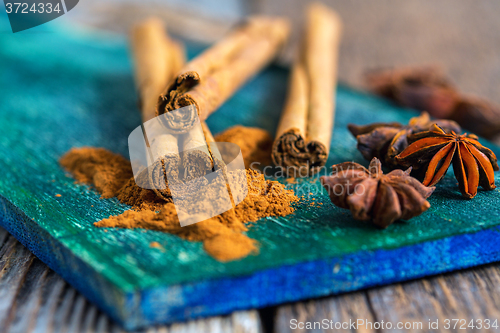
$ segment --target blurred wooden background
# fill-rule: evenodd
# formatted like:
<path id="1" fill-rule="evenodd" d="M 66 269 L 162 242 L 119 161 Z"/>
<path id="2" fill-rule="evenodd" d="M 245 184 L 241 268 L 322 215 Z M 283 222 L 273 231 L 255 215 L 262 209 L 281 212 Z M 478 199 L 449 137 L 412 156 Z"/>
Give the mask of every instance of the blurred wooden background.
<path id="1" fill-rule="evenodd" d="M 480 95 L 500 103 L 500 4 L 499 0 L 480 0 L 476 1 L 462 0 L 379 0 L 375 1 L 359 0 L 323 0 L 340 13 L 344 22 L 344 31 L 342 39 L 339 76 L 341 81 L 357 87 L 362 87 L 362 75 L 367 69 L 392 66 L 422 64 L 435 64 L 441 66 L 464 92 Z M 132 23 L 153 14 L 163 17 L 172 33 L 193 39 L 211 42 L 216 40 L 244 16 L 256 13 L 290 17 L 293 22 L 292 42 L 285 59 L 289 59 L 291 50 L 295 47 L 302 23 L 307 0 L 110 0 L 81 0 L 76 10 L 63 17 L 72 23 L 76 22 L 121 32 L 127 32 Z"/>

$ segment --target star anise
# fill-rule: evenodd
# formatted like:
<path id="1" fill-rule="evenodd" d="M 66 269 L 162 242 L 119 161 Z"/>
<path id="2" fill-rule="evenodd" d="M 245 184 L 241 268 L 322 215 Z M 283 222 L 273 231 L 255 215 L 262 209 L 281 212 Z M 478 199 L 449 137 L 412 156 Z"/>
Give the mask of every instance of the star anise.
<path id="1" fill-rule="evenodd" d="M 406 171 L 396 170 L 384 175 L 382 171 L 380 159 L 374 158 L 367 169 L 361 165 L 353 162 L 347 162 L 332 166 L 333 172 L 331 176 L 321 176 L 321 182 L 329 194 L 332 203 L 341 208 L 349 209 L 355 219 L 365 221 L 372 220 L 375 225 L 385 228 L 399 219 L 408 220 L 426 211 L 431 206 L 426 199 L 433 193 L 435 187 L 425 187 L 416 179 L 410 176 L 411 168 Z"/>
<path id="2" fill-rule="evenodd" d="M 495 154 L 489 149 L 481 145 L 478 141 L 477 136 L 464 134 L 460 135 L 454 132 L 448 133 L 438 126 L 434 125 L 431 130 L 413 135 L 409 139 L 410 145 L 400 154 L 395 159 L 402 165 L 408 167 L 421 168 L 425 168 L 425 177 L 422 183 L 427 186 L 432 186 L 438 183 L 444 176 L 452 162 L 455 175 L 458 181 L 460 190 L 463 196 L 470 199 L 476 196 L 479 184 L 486 190 L 491 190 L 495 188 L 494 172 L 499 170 Z"/>
<path id="3" fill-rule="evenodd" d="M 371 160 L 375 157 L 381 160 L 387 166 L 391 168 L 396 168 L 400 167 L 395 158 L 401 152 L 408 146 L 407 137 L 413 134 L 429 130 L 433 124 L 437 124 L 448 131 L 462 132 L 460 126 L 453 121 L 445 120 L 431 120 L 428 112 L 423 112 L 420 116 L 412 118 L 406 127 L 399 123 L 377 123 L 361 126 L 349 124 L 348 128 L 353 135 L 357 138 L 358 144 L 358 149 L 366 160 Z"/>
<path id="4" fill-rule="evenodd" d="M 401 105 L 419 110 L 427 110 L 433 117 L 442 118 L 449 118 L 460 98 L 459 93 L 449 80 L 443 75 L 442 71 L 435 67 L 428 66 L 426 67 L 415 67 L 374 70 L 366 74 L 365 79 L 370 90 L 374 93 L 393 100 Z"/>
<path id="5" fill-rule="evenodd" d="M 436 67 L 415 67 L 413 68 L 400 68 L 385 70 L 376 70 L 366 74 L 366 80 L 368 87 L 372 92 L 392 100 L 403 106 L 429 112 L 432 117 L 454 120 L 466 129 L 490 140 L 500 138 L 500 105 L 484 99 L 466 95 L 457 90 L 448 78 Z"/>

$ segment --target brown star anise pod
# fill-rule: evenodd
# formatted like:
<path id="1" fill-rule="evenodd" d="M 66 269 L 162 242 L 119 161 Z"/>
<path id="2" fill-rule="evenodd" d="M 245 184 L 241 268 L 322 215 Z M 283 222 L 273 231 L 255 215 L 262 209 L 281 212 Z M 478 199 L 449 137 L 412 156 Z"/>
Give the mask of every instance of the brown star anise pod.
<path id="1" fill-rule="evenodd" d="M 454 132 L 448 133 L 435 124 L 430 131 L 423 132 L 416 134 L 409 138 L 410 144 L 403 152 L 395 158 L 400 164 L 407 167 L 421 168 L 425 168 L 425 177 L 422 183 L 427 186 L 432 186 L 436 184 L 443 178 L 452 162 L 455 175 L 458 181 L 460 190 L 463 196 L 470 199 L 476 196 L 479 184 L 486 190 L 491 190 L 495 188 L 494 172 L 499 170 L 495 154 L 489 149 L 481 145 L 478 141 L 477 136 L 464 134 L 460 135 Z"/>
<path id="2" fill-rule="evenodd" d="M 411 168 L 406 171 L 396 170 L 384 175 L 382 171 L 380 159 L 374 158 L 367 169 L 361 165 L 353 162 L 347 162 L 332 166 L 333 170 L 332 175 L 320 177 L 322 184 L 328 192 L 332 203 L 341 208 L 349 209 L 355 219 L 364 221 L 372 220 L 375 225 L 385 228 L 400 219 L 407 220 L 419 215 L 428 209 L 430 205 L 426 199 L 433 193 L 435 187 L 425 187 L 416 179 L 410 176 Z"/>
<path id="3" fill-rule="evenodd" d="M 449 118 L 460 98 L 458 91 L 437 67 L 428 66 L 426 67 L 415 67 L 374 70 L 366 74 L 365 79 L 370 90 L 374 93 L 393 100 L 401 105 L 419 110 L 427 110 L 433 117 L 442 118 Z"/>
<path id="4" fill-rule="evenodd" d="M 412 118 L 406 127 L 399 123 L 377 123 L 361 126 L 349 124 L 348 128 L 353 135 L 357 138 L 358 144 L 358 149 L 366 160 L 371 160 L 375 157 L 381 160 L 386 167 L 395 168 L 401 167 L 394 158 L 408 146 L 407 137 L 413 134 L 429 130 L 433 124 L 437 124 L 449 132 L 453 131 L 457 132 L 461 132 L 460 126 L 453 121 L 445 120 L 431 120 L 428 112 L 423 112 L 420 116 Z"/>
<path id="5" fill-rule="evenodd" d="M 423 111 L 428 111 L 432 117 L 454 120 L 466 129 L 490 140 L 500 137 L 500 106 L 484 99 L 466 95 L 457 90 L 439 68 L 433 67 L 414 67 L 412 68 L 398 68 L 386 70 L 376 70 L 366 74 L 366 80 L 369 90 L 377 94 L 390 99 L 401 105 Z"/>

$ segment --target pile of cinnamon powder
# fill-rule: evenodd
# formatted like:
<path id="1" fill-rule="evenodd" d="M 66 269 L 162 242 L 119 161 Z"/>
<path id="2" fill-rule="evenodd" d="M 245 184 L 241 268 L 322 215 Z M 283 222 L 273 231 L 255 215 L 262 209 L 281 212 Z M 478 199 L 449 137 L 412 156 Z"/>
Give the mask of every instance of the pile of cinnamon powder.
<path id="1" fill-rule="evenodd" d="M 60 163 L 68 171 L 80 182 L 94 185 L 104 198 L 117 197 L 119 201 L 134 207 L 118 216 L 112 216 L 95 223 L 96 227 L 141 228 L 167 232 L 191 241 L 203 241 L 204 250 L 219 261 L 228 261 L 242 258 L 252 253 L 258 252 L 257 242 L 244 234 L 248 229 L 244 223 L 254 221 L 266 216 L 285 216 L 295 211 L 291 204 L 299 200 L 292 191 L 285 189 L 284 185 L 274 181 L 265 180 L 264 176 L 256 171 L 246 169 L 246 175 L 249 193 L 247 197 L 234 208 L 224 213 L 204 221 L 184 227 L 180 226 L 174 204 L 158 197 L 154 191 L 140 188 L 135 183 L 129 161 L 119 155 L 102 148 L 85 147 L 72 149 L 61 158 Z"/>
<path id="2" fill-rule="evenodd" d="M 246 168 L 259 169 L 264 166 L 271 165 L 271 156 L 273 140 L 269 133 L 267 131 L 260 128 L 236 125 L 216 135 L 215 136 L 215 142 L 230 142 L 236 144 L 240 147 Z M 256 162 L 256 165 L 251 164 Z"/>

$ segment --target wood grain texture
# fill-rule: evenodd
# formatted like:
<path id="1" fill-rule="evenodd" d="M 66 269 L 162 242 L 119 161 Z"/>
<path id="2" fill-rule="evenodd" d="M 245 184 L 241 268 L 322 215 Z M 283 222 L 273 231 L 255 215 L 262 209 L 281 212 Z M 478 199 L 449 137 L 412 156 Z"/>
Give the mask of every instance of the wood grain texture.
<path id="1" fill-rule="evenodd" d="M 497 57 L 500 47 L 500 22 L 497 18 L 500 2 L 493 0 L 484 0 L 479 3 L 462 0 L 425 1 L 417 0 L 398 1 L 386 0 L 371 2 L 360 0 L 345 1 L 341 0 L 322 0 L 339 12 L 345 23 L 343 40 L 340 55 L 339 80 L 357 87 L 364 87 L 363 76 L 367 69 L 383 67 L 430 64 L 441 66 L 463 92 L 480 95 L 500 104 L 500 67 Z M 121 32 L 127 31 L 133 23 L 154 13 L 165 19 L 173 29 L 175 34 L 199 41 L 212 42 L 224 35 L 236 21 L 249 14 L 265 14 L 287 16 L 294 21 L 291 42 L 281 57 L 283 62 L 290 62 L 298 43 L 305 5 L 312 0 L 288 0 L 285 6 L 282 1 L 263 0 L 239 1 L 240 6 L 228 6 L 235 12 L 228 17 L 226 6 L 220 6 L 217 1 L 204 1 L 205 6 L 212 8 L 211 15 L 200 15 L 199 6 L 187 3 L 179 7 L 175 0 L 167 0 L 160 7 L 155 0 L 144 0 L 140 2 L 111 0 L 113 6 L 103 6 L 100 0 L 88 0 L 80 4 L 72 19 L 84 24 Z M 493 141 L 500 145 L 500 136 Z M 239 2 L 232 0 L 230 4 Z"/>
<path id="2" fill-rule="evenodd" d="M 418 320 L 427 322 L 429 320 L 434 321 L 439 319 L 441 323 L 446 319 L 466 319 L 468 324 L 471 319 L 488 319 L 493 320 L 500 319 L 500 268 L 497 264 L 461 272 L 454 274 L 449 274 L 398 285 L 368 291 L 368 297 L 378 320 L 395 321 L 406 321 L 413 322 Z M 488 330 L 477 330 L 488 332 L 499 332 L 498 328 Z M 451 332 L 455 330 L 446 330 L 444 326 L 438 332 Z M 418 330 L 407 330 L 412 333 Z"/>
<path id="3" fill-rule="evenodd" d="M 450 274 L 441 275 L 429 278 L 397 284 L 309 302 L 283 306 L 278 308 L 275 326 L 275 333 L 294 332 L 306 332 L 310 330 L 291 330 L 290 319 L 296 319 L 301 322 L 321 322 L 324 318 L 338 322 L 349 322 L 349 320 L 363 319 L 372 322 L 412 323 L 422 322 L 422 330 L 416 326 L 409 329 L 377 329 L 363 326 L 356 330 L 326 330 L 326 332 L 457 332 L 465 330 L 447 329 L 444 325 L 446 319 L 465 319 L 468 325 L 471 319 L 489 320 L 493 321 L 500 320 L 500 264 L 495 264 Z M 464 331 L 485 332 L 499 332 L 497 328 L 484 328 L 472 330 L 468 328 Z M 432 323 L 439 319 L 439 329 L 435 330 L 428 328 L 429 319 Z"/>
<path id="4" fill-rule="evenodd" d="M 321 0 L 340 13 L 345 25 L 340 57 L 340 80 L 356 86 L 363 86 L 362 75 L 367 68 L 417 64 L 436 64 L 442 66 L 463 91 L 481 95 L 500 103 L 500 67 L 497 56 L 500 50 L 500 22 L 497 18 L 500 2 L 493 0 L 484 0 L 479 3 L 463 0 L 424 1 L 416 0 L 399 1 L 395 0 L 385 0 L 370 2 L 362 0 Z M 98 0 L 89 0 L 80 3 L 71 18 L 79 23 L 121 32 L 127 32 L 133 23 L 154 13 L 165 19 L 174 33 L 192 39 L 212 42 L 228 31 L 231 26 L 245 15 L 254 13 L 286 16 L 293 20 L 292 48 L 296 46 L 299 39 L 301 23 L 304 19 L 304 8 L 310 0 L 287 0 L 284 6 L 284 1 L 266 0 L 239 1 L 241 6 L 226 6 L 237 1 L 225 1 L 223 6 L 216 0 L 202 2 L 213 10 L 209 16 L 200 12 L 198 4 L 186 3 L 178 7 L 179 1 L 167 0 L 160 5 L 154 0 L 133 1 L 109 0 L 107 6 Z M 290 59 L 293 53 L 289 48 L 286 58 Z M 227 14 L 228 7 L 234 10 L 232 16 Z"/>
<path id="5" fill-rule="evenodd" d="M 69 333 L 92 332 L 122 332 L 124 331 L 51 270 L 4 230 L 0 227 L 0 333 L 52 333 L 65 332 Z M 257 333 L 262 332 L 260 318 L 257 311 L 234 312 L 228 316 L 204 319 L 153 328 L 139 332 L 150 333 L 195 333 L 202 332 L 213 333 L 224 332 L 247 333 Z"/>
<path id="6" fill-rule="evenodd" d="M 290 319 L 296 319 L 301 322 L 313 322 L 328 319 L 342 322 L 360 318 L 373 322 L 424 322 L 439 320 L 442 324 L 445 319 L 500 319 L 500 264 L 495 264 L 455 273 L 337 296 L 282 306 L 277 308 L 274 327 L 274 332 L 307 332 L 308 330 L 290 330 Z M 9 333 L 48 332 L 123 332 L 120 328 L 51 270 L 28 251 L 3 229 L 0 228 L 0 326 L 3 332 Z M 230 316 L 210 318 L 148 329 L 140 332 L 176 333 L 207 332 L 230 332 L 245 333 L 262 332 L 261 322 L 257 311 L 235 312 Z M 356 332 L 375 332 L 375 329 L 363 328 Z M 499 332 L 494 329 L 482 329 L 474 332 Z M 399 330 L 403 332 L 417 332 L 420 330 Z M 442 328 L 438 332 L 453 332 Z"/>
<path id="7" fill-rule="evenodd" d="M 366 294 L 362 292 L 348 294 L 320 300 L 312 301 L 279 307 L 277 312 L 275 332 L 307 332 L 312 331 L 307 329 L 291 329 L 291 320 L 295 319 L 299 322 L 312 322 L 316 321 L 321 323 L 325 319 L 344 322 L 349 322 L 350 319 L 357 318 L 365 318 L 374 322 L 374 316 L 371 310 Z"/>

